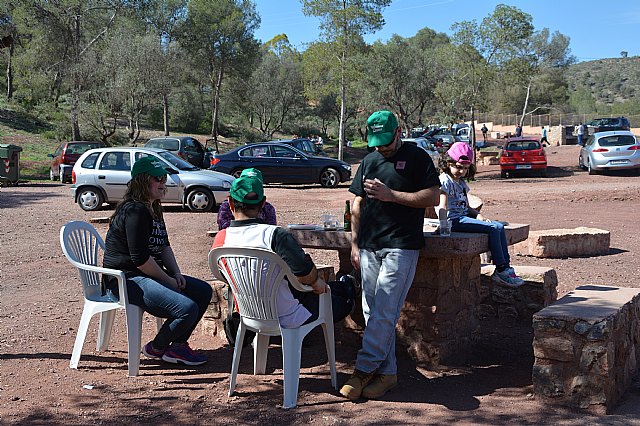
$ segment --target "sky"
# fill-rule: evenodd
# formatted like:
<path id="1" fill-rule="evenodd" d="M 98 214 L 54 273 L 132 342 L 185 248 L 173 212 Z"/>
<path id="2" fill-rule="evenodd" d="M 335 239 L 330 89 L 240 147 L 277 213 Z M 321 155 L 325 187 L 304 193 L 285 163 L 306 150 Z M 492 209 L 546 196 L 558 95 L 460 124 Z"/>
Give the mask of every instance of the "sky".
<path id="1" fill-rule="evenodd" d="M 640 0 L 523 0 L 519 1 L 465 0 L 392 0 L 391 5 L 382 11 L 386 25 L 378 32 L 364 36 L 368 44 L 377 40 L 386 41 L 394 34 L 409 38 L 425 27 L 451 35 L 452 23 L 475 19 L 479 22 L 493 11 L 498 3 L 516 7 L 532 16 L 534 28 L 540 30 L 546 27 L 552 32 L 558 31 L 570 38 L 570 50 L 579 62 L 608 58 L 619 58 L 622 50 L 628 52 L 628 56 L 640 56 Z M 298 50 L 304 50 L 308 43 L 319 39 L 319 19 L 304 16 L 300 0 L 254 0 L 261 19 L 261 26 L 256 32 L 256 37 L 264 42 L 283 32 Z"/>

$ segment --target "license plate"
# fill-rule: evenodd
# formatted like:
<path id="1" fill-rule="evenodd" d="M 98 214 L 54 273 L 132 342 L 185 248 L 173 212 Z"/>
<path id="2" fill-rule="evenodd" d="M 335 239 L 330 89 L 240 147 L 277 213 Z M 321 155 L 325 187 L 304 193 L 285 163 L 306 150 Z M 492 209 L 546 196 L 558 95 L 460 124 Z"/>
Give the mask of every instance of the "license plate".
<path id="1" fill-rule="evenodd" d="M 612 160 L 608 163 L 613 164 L 627 164 L 628 162 L 628 160 Z"/>
<path id="2" fill-rule="evenodd" d="M 527 164 L 523 165 L 516 165 L 515 169 L 531 169 L 531 165 Z"/>

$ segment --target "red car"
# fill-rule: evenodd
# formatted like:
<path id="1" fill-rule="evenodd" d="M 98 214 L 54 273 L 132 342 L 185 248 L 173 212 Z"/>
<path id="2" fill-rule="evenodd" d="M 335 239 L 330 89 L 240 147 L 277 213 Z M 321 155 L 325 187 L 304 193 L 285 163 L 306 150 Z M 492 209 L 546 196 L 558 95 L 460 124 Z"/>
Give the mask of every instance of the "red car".
<path id="1" fill-rule="evenodd" d="M 50 180 L 60 180 L 60 182 L 71 182 L 72 170 L 75 163 L 83 153 L 91 149 L 99 148 L 104 146 L 103 142 L 74 141 L 61 143 L 53 154 L 48 154 L 48 157 L 52 158 L 50 168 Z"/>
<path id="2" fill-rule="evenodd" d="M 529 137 L 510 138 L 504 146 L 501 152 L 499 161 L 500 163 L 501 177 L 506 178 L 508 173 L 511 176 L 518 172 L 537 172 L 543 177 L 547 177 L 547 160 L 544 148 L 537 139 Z"/>

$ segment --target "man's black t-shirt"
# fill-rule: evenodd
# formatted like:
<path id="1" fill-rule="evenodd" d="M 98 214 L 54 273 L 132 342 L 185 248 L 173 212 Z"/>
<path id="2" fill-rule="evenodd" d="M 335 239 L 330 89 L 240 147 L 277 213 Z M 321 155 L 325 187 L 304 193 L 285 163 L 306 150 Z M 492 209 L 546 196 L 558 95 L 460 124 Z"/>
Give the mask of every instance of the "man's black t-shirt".
<path id="1" fill-rule="evenodd" d="M 161 253 L 165 246 L 170 246 L 165 224 L 162 220 L 154 219 L 146 206 L 142 202 L 130 201 L 123 205 L 118 213 L 113 219 L 108 231 L 105 242 L 104 267 L 125 271 L 126 277 L 144 275 L 137 267 L 144 264 L 151 256 L 162 268 Z"/>
<path id="2" fill-rule="evenodd" d="M 423 224 L 424 208 L 415 208 L 394 203 L 381 201 L 367 197 L 364 187 L 364 180 L 377 178 L 391 189 L 403 192 L 416 192 L 420 190 L 440 185 L 437 171 L 429 155 L 422 149 L 410 143 L 404 143 L 392 158 L 388 159 L 375 150 L 364 158 L 352 182 L 349 191 L 356 195 L 365 198 L 364 206 L 361 211 L 358 238 L 358 246 L 365 249 L 376 250 L 384 248 L 419 249 L 424 246 Z"/>

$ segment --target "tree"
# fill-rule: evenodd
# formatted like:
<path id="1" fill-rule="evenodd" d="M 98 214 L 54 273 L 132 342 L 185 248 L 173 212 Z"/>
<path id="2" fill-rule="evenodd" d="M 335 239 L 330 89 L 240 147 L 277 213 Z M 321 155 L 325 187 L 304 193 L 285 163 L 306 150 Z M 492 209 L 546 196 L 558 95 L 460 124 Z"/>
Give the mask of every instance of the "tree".
<path id="1" fill-rule="evenodd" d="M 30 51 L 30 55 L 42 55 L 38 60 L 46 65 L 45 70 L 54 74 L 53 88 L 59 88 L 63 80 L 69 84 L 71 93 L 70 118 L 73 140 L 81 140 L 79 121 L 81 95 L 90 75 L 79 73 L 80 65 L 84 55 L 91 51 L 101 39 L 102 40 L 114 23 L 117 16 L 123 12 L 125 8 L 131 5 L 127 0 L 98 0 L 94 2 L 88 2 L 81 0 L 60 0 L 55 2 L 43 0 L 24 0 L 18 7 L 21 12 L 23 27 L 36 41 L 30 45 L 37 48 Z"/>
<path id="2" fill-rule="evenodd" d="M 623 51 L 620 52 L 621 57 L 623 58 L 627 58 L 628 56 L 628 52 L 623 50 Z"/>
<path id="3" fill-rule="evenodd" d="M 220 112 L 220 95 L 223 82 L 227 73 L 249 73 L 256 58 L 260 47 L 254 37 L 254 31 L 258 27 L 260 20 L 251 1 L 247 0 L 190 0 L 187 7 L 187 17 L 177 34 L 180 42 L 192 56 L 194 64 L 207 76 L 211 89 L 211 134 L 218 150 L 217 139 L 219 134 L 218 119 Z"/>
<path id="4" fill-rule="evenodd" d="M 450 70 L 456 74 L 449 80 L 449 87 L 456 90 L 457 95 L 464 97 L 464 101 L 469 107 L 471 111 L 471 132 L 472 144 L 475 149 L 475 111 L 478 104 L 484 101 L 488 86 L 498 67 L 515 56 L 516 46 L 520 45 L 523 40 L 527 40 L 533 34 L 532 17 L 515 7 L 499 4 L 490 15 L 484 18 L 480 24 L 474 20 L 457 23 L 452 26 L 454 44 L 458 46 L 454 51 L 456 70 Z M 464 86 L 463 90 L 457 89 L 458 84 Z"/>
<path id="5" fill-rule="evenodd" d="M 520 104 L 522 111 L 520 126 L 522 126 L 526 115 L 531 114 L 539 109 L 549 109 L 553 103 L 566 103 L 566 83 L 563 77 L 563 71 L 571 64 L 575 62 L 575 57 L 570 54 L 569 43 L 569 38 L 556 31 L 550 37 L 549 30 L 546 28 L 533 34 L 527 39 L 521 40 L 514 57 L 505 63 L 504 72 L 509 80 L 524 90 L 523 99 Z M 528 109 L 533 99 L 533 109 Z M 536 85 L 539 89 L 535 94 Z"/>
<path id="6" fill-rule="evenodd" d="M 408 133 L 412 127 L 422 122 L 425 113 L 433 103 L 434 91 L 437 83 L 435 46 L 441 42 L 445 42 L 449 46 L 447 37 L 440 38 L 433 30 L 421 30 L 420 34 L 408 39 L 395 35 L 385 44 L 378 42 L 374 43 L 366 59 L 368 66 L 367 71 L 362 77 L 361 88 L 372 105 L 383 105 L 396 112 L 401 123 Z"/>
<path id="7" fill-rule="evenodd" d="M 13 3 L 9 1 L 0 6 L 0 49 L 7 49 L 6 83 L 6 95 L 7 99 L 13 98 L 14 88 L 13 59 L 16 45 L 18 41 L 18 31 L 13 19 L 11 12 L 14 8 Z"/>
<path id="8" fill-rule="evenodd" d="M 293 118 L 304 106 L 301 55 L 289 48 L 285 48 L 281 45 L 278 49 L 267 51 L 263 56 L 261 62 L 254 72 L 249 81 L 249 91 L 250 95 L 247 99 L 247 104 L 250 110 L 258 119 L 258 128 L 265 137 L 272 138 L 274 133 L 282 129 L 285 120 Z"/>
<path id="9" fill-rule="evenodd" d="M 338 158 L 343 159 L 343 148 L 346 143 L 345 133 L 347 116 L 347 70 L 353 41 L 363 35 L 378 30 L 385 24 L 381 11 L 390 4 L 392 0 L 301 0 L 303 5 L 303 13 L 308 16 L 315 16 L 321 19 L 321 31 L 326 41 L 332 44 L 337 54 L 340 67 L 340 97 L 341 101 L 339 135 L 339 145 Z"/>

